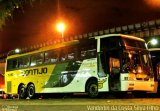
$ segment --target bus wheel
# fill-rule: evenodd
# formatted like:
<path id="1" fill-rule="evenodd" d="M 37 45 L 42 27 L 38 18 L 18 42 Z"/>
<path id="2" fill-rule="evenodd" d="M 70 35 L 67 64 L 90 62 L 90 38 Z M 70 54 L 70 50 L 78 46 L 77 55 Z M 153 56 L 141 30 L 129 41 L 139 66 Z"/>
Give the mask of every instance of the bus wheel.
<path id="1" fill-rule="evenodd" d="M 26 97 L 26 89 L 24 84 L 20 85 L 20 86 L 18 90 L 19 98 L 21 99 L 25 99 Z"/>
<path id="2" fill-rule="evenodd" d="M 98 96 L 98 87 L 97 82 L 91 81 L 89 83 L 88 81 L 87 88 L 87 92 L 89 96 L 89 97 L 94 98 Z"/>
<path id="3" fill-rule="evenodd" d="M 35 86 L 32 84 L 30 84 L 27 89 L 27 94 L 30 99 L 34 98 L 35 94 Z"/>

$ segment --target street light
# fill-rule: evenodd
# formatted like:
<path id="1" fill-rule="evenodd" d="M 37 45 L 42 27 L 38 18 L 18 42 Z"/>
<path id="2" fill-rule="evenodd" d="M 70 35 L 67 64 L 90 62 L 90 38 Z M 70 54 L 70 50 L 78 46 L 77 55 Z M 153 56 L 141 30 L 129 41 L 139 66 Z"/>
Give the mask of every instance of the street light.
<path id="1" fill-rule="evenodd" d="M 60 33 L 61 31 L 62 37 L 63 39 L 64 36 L 65 24 L 61 22 L 57 24 L 57 29 Z"/>
<path id="2" fill-rule="evenodd" d="M 157 39 L 153 39 L 149 41 L 146 43 L 147 48 L 148 46 L 148 44 L 151 43 L 151 45 L 156 45 L 158 43 Z"/>

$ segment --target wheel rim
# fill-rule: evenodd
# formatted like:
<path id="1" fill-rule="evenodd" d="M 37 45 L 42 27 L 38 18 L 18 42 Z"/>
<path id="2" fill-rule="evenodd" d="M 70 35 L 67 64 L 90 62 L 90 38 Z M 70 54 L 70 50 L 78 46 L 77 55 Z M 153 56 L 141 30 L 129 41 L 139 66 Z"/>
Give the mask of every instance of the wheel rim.
<path id="1" fill-rule="evenodd" d="M 33 90 L 34 89 L 30 88 L 29 93 L 30 96 L 33 95 Z"/>
<path id="2" fill-rule="evenodd" d="M 89 89 L 89 93 L 93 96 L 96 96 L 98 91 L 98 89 L 96 88 L 98 88 L 96 84 L 92 84 Z"/>
<path id="3" fill-rule="evenodd" d="M 24 98 L 25 94 L 25 87 L 23 86 L 22 85 L 19 91 L 19 94 L 21 98 Z"/>
<path id="4" fill-rule="evenodd" d="M 34 88 L 32 87 L 30 87 L 28 91 L 29 98 L 30 96 L 31 98 L 34 94 Z"/>

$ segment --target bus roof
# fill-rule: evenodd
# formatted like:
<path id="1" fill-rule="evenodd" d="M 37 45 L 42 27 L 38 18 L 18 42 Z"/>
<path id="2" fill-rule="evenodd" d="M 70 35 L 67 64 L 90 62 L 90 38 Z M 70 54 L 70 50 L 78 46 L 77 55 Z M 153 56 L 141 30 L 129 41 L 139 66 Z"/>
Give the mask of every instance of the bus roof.
<path id="1" fill-rule="evenodd" d="M 50 46 L 43 47 L 33 51 L 24 53 L 16 54 L 8 56 L 7 59 L 12 58 L 23 56 L 25 55 L 32 54 L 45 51 L 53 49 L 57 49 L 65 46 L 71 46 L 79 43 L 79 40 L 71 40 L 73 41 L 66 42 L 55 44 L 54 44 Z"/>
<path id="2" fill-rule="evenodd" d="M 122 34 L 106 34 L 108 35 L 95 36 L 95 39 L 104 38 L 108 37 L 119 36 L 125 38 L 137 40 L 145 42 L 145 40 L 134 36 Z"/>
<path id="3" fill-rule="evenodd" d="M 160 51 L 160 48 L 150 48 L 147 50 L 152 51 Z"/>

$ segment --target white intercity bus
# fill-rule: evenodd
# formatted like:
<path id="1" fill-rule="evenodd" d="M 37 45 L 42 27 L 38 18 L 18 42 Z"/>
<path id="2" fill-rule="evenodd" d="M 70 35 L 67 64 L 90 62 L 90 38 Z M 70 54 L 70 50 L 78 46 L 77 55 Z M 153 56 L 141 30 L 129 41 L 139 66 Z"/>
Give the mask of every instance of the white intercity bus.
<path id="1" fill-rule="evenodd" d="M 149 57 L 149 52 L 146 47 L 144 40 L 137 37 L 127 35 L 119 34 L 109 34 L 107 35 L 97 36 L 90 39 L 85 38 L 80 40 L 76 40 L 55 44 L 51 46 L 44 47 L 34 51 L 25 53 L 10 55 L 6 59 L 5 82 L 5 91 L 8 95 L 13 94 L 19 94 L 19 98 L 27 98 L 25 97 L 34 98 L 35 94 L 44 93 L 76 93 L 83 92 L 87 93 L 91 97 L 97 97 L 100 92 L 131 92 L 142 91 L 144 92 L 153 91 L 154 87 L 154 79 L 153 72 L 151 66 L 151 61 Z"/>

